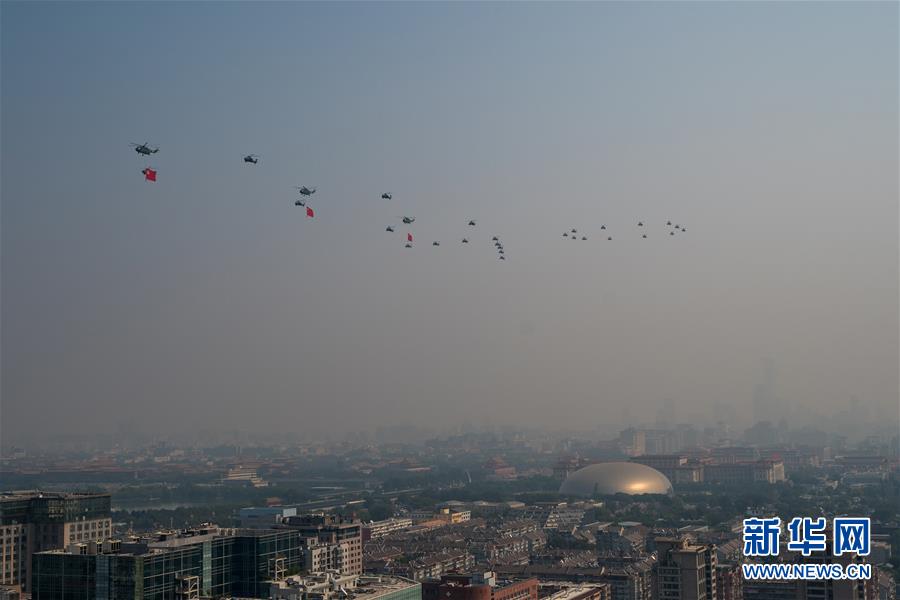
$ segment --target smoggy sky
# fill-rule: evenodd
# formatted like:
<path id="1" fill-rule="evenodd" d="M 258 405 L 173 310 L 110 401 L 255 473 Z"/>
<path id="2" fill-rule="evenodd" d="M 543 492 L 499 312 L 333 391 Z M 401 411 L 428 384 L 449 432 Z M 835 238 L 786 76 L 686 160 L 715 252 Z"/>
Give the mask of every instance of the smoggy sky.
<path id="1" fill-rule="evenodd" d="M 897 418 L 898 390 L 898 5 L 894 3 L 2 3 L 2 431 L 5 442 L 21 442 L 36 434 L 111 432 L 123 421 L 136 421 L 147 430 L 197 427 L 280 431 L 352 430 L 400 422 L 441 427 L 462 422 L 585 428 L 622 420 L 651 421 L 668 398 L 677 411 L 671 421 L 712 421 L 712 406 L 729 405 L 749 423 L 754 385 L 763 381 L 762 359 L 770 356 L 777 368 L 776 395 L 792 412 L 792 424 L 843 410 L 852 395 L 871 417 Z M 316 186 L 314 220 L 293 205 L 296 185 Z M 148 141 L 162 150 L 141 158 L 127 144 Z M 508 261 L 498 261 L 490 236 L 504 240 Z M 414 225 L 385 232 L 403 214 L 417 217 Z M 585 243 L 560 237 L 573 226 L 590 237 Z M 666 220 L 685 225 L 687 234 L 667 236 Z M 158 169 L 157 184 L 142 181 L 146 165 Z M 263 157 L 256 167 L 240 162 L 251 151 Z M 403 248 L 405 232 L 415 235 L 415 248 Z M 646 241 L 634 225 L 647 223 Z"/>

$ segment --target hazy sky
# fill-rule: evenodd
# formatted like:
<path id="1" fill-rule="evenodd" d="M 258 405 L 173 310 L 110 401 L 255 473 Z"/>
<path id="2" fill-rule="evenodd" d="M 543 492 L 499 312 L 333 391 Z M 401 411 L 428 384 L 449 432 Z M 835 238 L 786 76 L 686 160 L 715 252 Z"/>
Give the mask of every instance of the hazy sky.
<path id="1" fill-rule="evenodd" d="M 898 416 L 898 3 L 346 3 L 2 2 L 2 433 L 5 442 L 22 442 L 34 434 L 107 432 L 132 419 L 147 429 L 348 430 L 401 422 L 442 426 L 461 422 L 589 428 L 630 416 L 649 421 L 669 398 L 679 420 L 709 418 L 711 406 L 730 403 L 747 420 L 765 356 L 778 366 L 776 393 L 787 405 L 828 415 L 843 409 L 851 394 L 874 416 Z M 318 186 L 313 221 L 294 206 L 294 185 Z M 162 149 L 147 160 L 127 144 L 147 141 Z M 413 227 L 384 232 L 403 213 L 417 217 Z M 497 261 L 490 236 L 502 237 L 509 260 Z M 571 226 L 590 236 L 586 243 L 560 237 Z M 159 182 L 145 183 L 140 172 L 148 164 L 159 170 Z M 688 228 L 684 235 L 666 235 L 668 218 Z M 256 167 L 240 162 L 251 151 L 263 157 Z M 413 250 L 402 247 L 407 229 L 417 237 Z M 649 226 L 645 241 L 634 226 L 640 218 Z"/>

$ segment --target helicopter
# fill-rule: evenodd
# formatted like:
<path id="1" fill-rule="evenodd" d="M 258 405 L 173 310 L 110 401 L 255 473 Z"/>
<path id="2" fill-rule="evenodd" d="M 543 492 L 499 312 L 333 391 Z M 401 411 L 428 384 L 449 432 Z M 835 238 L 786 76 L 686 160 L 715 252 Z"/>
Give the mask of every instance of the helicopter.
<path id="1" fill-rule="evenodd" d="M 438 241 L 434 241 L 432 245 L 435 246 L 440 246 L 440 242 Z"/>
<path id="2" fill-rule="evenodd" d="M 153 154 L 158 152 L 160 148 L 151 148 L 147 142 L 143 143 L 144 144 L 131 143 L 137 153 L 145 155 Z"/>
<path id="3" fill-rule="evenodd" d="M 394 232 L 394 228 L 391 226 L 389 226 L 386 228 L 386 232 Z"/>
<path id="4" fill-rule="evenodd" d="M 297 199 L 294 204 L 295 206 L 299 206 L 301 207 L 306 206 L 305 200 Z"/>
<path id="5" fill-rule="evenodd" d="M 381 196 L 382 199 L 388 199 L 388 200 L 392 199 L 392 194 L 390 193 L 383 193 Z"/>
<path id="6" fill-rule="evenodd" d="M 415 221 L 415 217 L 410 217 L 404 216 L 402 217 L 401 218 L 403 223 L 406 224 L 410 224 L 414 222 Z"/>
<path id="7" fill-rule="evenodd" d="M 298 189 L 300 194 L 304 196 L 310 196 L 316 192 L 316 188 L 308 188 L 305 186 L 293 186 L 297 189 Z"/>
<path id="8" fill-rule="evenodd" d="M 252 154 L 251 154 L 244 157 L 243 160 L 245 163 L 249 163 L 256 164 L 260 161 L 258 155 Z"/>

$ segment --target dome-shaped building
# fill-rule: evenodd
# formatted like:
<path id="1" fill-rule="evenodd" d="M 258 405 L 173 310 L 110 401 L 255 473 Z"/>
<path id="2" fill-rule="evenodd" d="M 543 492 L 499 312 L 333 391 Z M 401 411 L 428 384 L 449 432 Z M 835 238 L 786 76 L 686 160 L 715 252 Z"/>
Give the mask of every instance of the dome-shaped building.
<path id="1" fill-rule="evenodd" d="M 621 493 L 634 495 L 645 494 L 672 494 L 672 485 L 668 478 L 657 470 L 642 464 L 629 462 L 607 462 L 590 465 L 570 474 L 560 487 L 559 492 L 563 496 L 594 497 Z"/>

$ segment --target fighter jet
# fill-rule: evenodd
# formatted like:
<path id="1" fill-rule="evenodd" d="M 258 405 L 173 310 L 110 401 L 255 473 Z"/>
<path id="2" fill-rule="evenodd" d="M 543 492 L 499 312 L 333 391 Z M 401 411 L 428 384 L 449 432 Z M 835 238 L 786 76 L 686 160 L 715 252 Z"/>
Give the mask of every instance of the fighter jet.
<path id="1" fill-rule="evenodd" d="M 132 143 L 129 145 L 133 146 L 135 150 L 138 154 L 147 155 L 153 154 L 158 152 L 159 148 L 152 148 L 146 142 L 142 144 Z"/>
<path id="2" fill-rule="evenodd" d="M 498 237 L 497 236 L 493 236 L 492 239 L 492 241 L 496 241 L 495 242 L 499 241 Z"/>
<path id="3" fill-rule="evenodd" d="M 582 241 L 586 241 L 587 239 L 587 237 L 586 236 L 582 236 Z"/>
<path id="4" fill-rule="evenodd" d="M 412 248 L 412 244 L 410 243 L 406 243 L 405 246 L 405 248 Z"/>
<path id="5" fill-rule="evenodd" d="M 469 226 L 476 226 L 476 224 L 475 220 L 470 220 L 468 223 Z"/>
<path id="6" fill-rule="evenodd" d="M 562 237 L 567 237 L 569 236 L 568 232 L 564 232 L 562 235 L 564 236 Z"/>
<path id="7" fill-rule="evenodd" d="M 671 226 L 672 224 L 672 222 L 671 221 L 667 221 L 667 226 Z"/>
<path id="8" fill-rule="evenodd" d="M 243 160 L 245 163 L 249 163 L 256 164 L 259 162 L 259 158 L 256 154 L 251 154 L 244 157 Z"/>
<path id="9" fill-rule="evenodd" d="M 571 233 L 577 233 L 577 230 L 573 228 L 572 230 L 571 228 Z"/>
<path id="10" fill-rule="evenodd" d="M 640 222 L 639 220 L 638 225 L 639 227 L 643 227 L 643 222 Z"/>
<path id="11" fill-rule="evenodd" d="M 438 241 L 434 241 L 432 245 L 435 246 L 440 246 L 440 242 Z"/>
<path id="12" fill-rule="evenodd" d="M 386 232 L 394 232 L 394 228 L 391 226 L 389 226 L 386 228 Z"/>
<path id="13" fill-rule="evenodd" d="M 383 193 L 381 196 L 382 199 L 388 199 L 388 200 L 392 199 L 392 194 L 390 193 Z"/>
<path id="14" fill-rule="evenodd" d="M 606 229 L 605 225 L 601 225 L 601 230 L 605 230 Z"/>
<path id="15" fill-rule="evenodd" d="M 674 236 L 674 232 L 670 232 L 670 236 Z"/>
<path id="16" fill-rule="evenodd" d="M 501 260 L 505 260 L 505 256 L 504 255 L 500 255 L 499 258 Z"/>
<path id="17" fill-rule="evenodd" d="M 612 241 L 613 238 L 611 236 L 607 238 L 609 240 L 607 241 Z"/>
<path id="18" fill-rule="evenodd" d="M 464 238 L 461 240 L 461 244 L 462 243 L 466 244 L 469 243 L 468 239 Z"/>
<path id="19" fill-rule="evenodd" d="M 648 235 L 644 234 L 643 233 L 642 238 L 646 239 L 648 237 L 646 236 Z"/>

